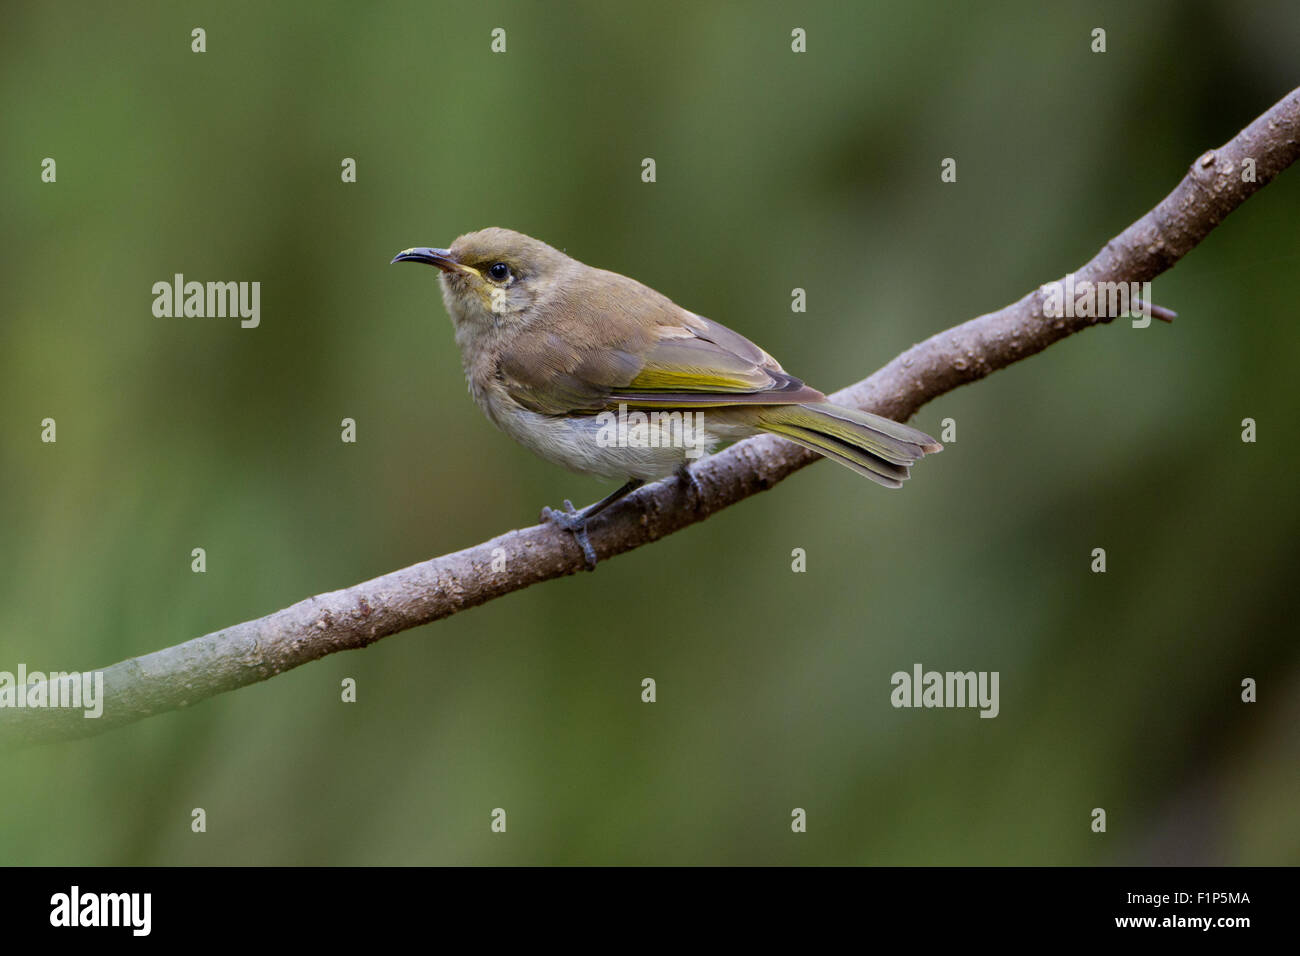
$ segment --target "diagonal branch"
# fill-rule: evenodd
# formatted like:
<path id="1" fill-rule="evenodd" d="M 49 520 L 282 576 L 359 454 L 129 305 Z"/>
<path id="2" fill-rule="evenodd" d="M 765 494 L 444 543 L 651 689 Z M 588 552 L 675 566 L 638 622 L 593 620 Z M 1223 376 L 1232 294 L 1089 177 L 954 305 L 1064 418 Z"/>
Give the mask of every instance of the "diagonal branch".
<path id="1" fill-rule="evenodd" d="M 0 741 L 12 746 L 89 736 L 268 678 L 334 652 L 364 647 L 386 636 L 445 617 L 543 581 L 584 570 L 583 553 L 570 535 L 547 524 L 511 531 L 477 546 L 398 570 L 348 588 L 311 597 L 281 611 L 114 665 L 103 671 L 105 703 L 102 717 L 88 720 L 78 709 L 0 709 Z M 1300 89 L 1291 92 L 1222 147 L 1199 156 L 1178 186 L 1153 209 L 1109 242 L 1075 276 L 1076 282 L 1146 282 L 1175 265 L 1227 215 L 1300 157 Z M 930 400 L 1034 354 L 1064 338 L 1110 318 L 1044 316 L 1045 289 L 1037 289 L 1011 305 L 950 328 L 910 348 L 868 378 L 833 395 L 832 400 L 904 421 Z M 772 435 L 744 440 L 692 468 L 700 489 L 697 509 L 674 479 L 650 485 L 620 502 L 589 530 L 591 543 L 604 559 L 660 539 L 780 482 L 819 456 Z M 504 554 L 505 570 L 493 570 L 493 558 Z"/>

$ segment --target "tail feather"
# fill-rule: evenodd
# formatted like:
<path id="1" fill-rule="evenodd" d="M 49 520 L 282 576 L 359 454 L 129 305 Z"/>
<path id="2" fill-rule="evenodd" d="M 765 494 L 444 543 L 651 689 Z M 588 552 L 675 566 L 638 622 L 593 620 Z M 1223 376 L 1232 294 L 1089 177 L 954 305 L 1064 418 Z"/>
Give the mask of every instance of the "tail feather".
<path id="1" fill-rule="evenodd" d="M 830 458 L 886 487 L 897 488 L 909 477 L 909 466 L 925 455 L 942 450 L 942 445 L 926 434 L 910 427 L 872 414 L 824 402 L 796 405 L 776 405 L 765 408 L 760 419 L 761 427 Z"/>

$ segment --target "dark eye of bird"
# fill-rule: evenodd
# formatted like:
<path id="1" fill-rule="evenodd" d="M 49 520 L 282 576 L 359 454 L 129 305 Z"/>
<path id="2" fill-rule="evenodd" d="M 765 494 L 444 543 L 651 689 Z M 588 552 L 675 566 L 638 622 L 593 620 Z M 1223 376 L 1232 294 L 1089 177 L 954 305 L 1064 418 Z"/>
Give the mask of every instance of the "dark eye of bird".
<path id="1" fill-rule="evenodd" d="M 497 281 L 504 281 L 510 276 L 510 270 L 507 264 L 503 262 L 498 262 L 491 265 L 488 271 L 490 277 Z"/>

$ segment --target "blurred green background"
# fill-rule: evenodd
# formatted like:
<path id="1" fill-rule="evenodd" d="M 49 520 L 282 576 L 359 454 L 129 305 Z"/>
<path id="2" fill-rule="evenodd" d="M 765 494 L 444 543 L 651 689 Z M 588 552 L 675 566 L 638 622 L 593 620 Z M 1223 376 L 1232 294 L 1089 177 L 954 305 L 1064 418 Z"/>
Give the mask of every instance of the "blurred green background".
<path id="1" fill-rule="evenodd" d="M 609 488 L 535 459 L 494 430 L 469 399 L 433 271 L 387 265 L 394 252 L 492 224 L 513 227 L 640 280 L 756 339 L 795 373 L 828 392 L 862 378 L 915 340 L 1008 302 L 1079 265 L 1174 186 L 1189 166 L 1298 84 L 1294 3 L 1004 3 L 983 11 L 904 1 L 872 4 L 579 3 L 9 4 L 0 41 L 3 317 L 0 335 L 0 670 L 93 668 L 157 649 L 533 522 L 542 504 L 593 500 Z M 1051 864 L 1300 862 L 1300 661 L 1293 614 L 1300 516 L 1296 474 L 1300 171 L 1292 170 L 1234 214 L 1154 289 L 1176 324 L 1094 329 L 923 409 L 915 423 L 933 433 L 951 416 L 958 438 L 894 494 L 827 463 L 681 534 L 571 577 L 99 738 L 6 755 L 0 765 L 0 862 L 12 864 L 842 863 Z M 890 675 L 914 665 L 1001 672 L 1001 714 L 891 708 Z M 155 319 L 150 286 L 181 271 L 188 279 L 261 281 L 261 328 L 226 319 Z M 1089 573 L 1092 548 L 1107 548 L 1109 573 Z M 342 678 L 357 678 L 359 702 L 339 703 Z M 1259 704 L 1239 701 L 1245 676 L 1259 680 Z M 808 810 L 808 833 L 790 833 L 791 808 Z M 489 833 L 494 807 L 508 810 L 508 834 Z M 958 183 L 940 183 L 942 158 L 958 159 Z M 1090 53 L 1090 30 L 1105 27 L 1109 52 Z M 339 441 L 341 418 L 357 419 L 357 444 Z M 1107 809 L 1108 833 L 1090 832 L 1091 808 Z M 807 289 L 808 313 L 791 314 L 792 288 Z M 191 808 L 207 810 L 208 833 L 190 832 Z M 507 53 L 489 52 L 492 28 L 507 29 Z M 657 679 L 658 703 L 639 701 L 644 676 Z M 39 441 L 44 417 L 57 419 L 57 445 Z M 1259 442 L 1240 441 L 1242 418 L 1258 420 Z M 57 159 L 57 184 L 40 182 L 42 158 Z M 358 182 L 340 182 L 342 158 L 357 159 Z M 192 548 L 207 549 L 207 573 L 190 572 Z M 792 28 L 807 30 L 807 53 L 790 52 Z M 207 53 L 190 52 L 193 27 L 207 30 Z M 640 181 L 642 158 L 657 160 L 657 183 Z M 807 549 L 807 573 L 791 573 L 793 548 Z"/>

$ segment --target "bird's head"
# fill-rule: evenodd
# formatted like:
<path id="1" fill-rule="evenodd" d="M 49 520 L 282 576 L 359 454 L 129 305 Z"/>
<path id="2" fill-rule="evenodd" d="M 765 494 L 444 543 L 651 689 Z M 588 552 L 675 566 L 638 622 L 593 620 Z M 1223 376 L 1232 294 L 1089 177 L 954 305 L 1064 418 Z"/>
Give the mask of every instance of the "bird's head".
<path id="1" fill-rule="evenodd" d="M 401 251 L 392 261 L 421 262 L 439 267 L 444 300 L 454 323 L 497 327 L 526 320 L 528 311 L 561 281 L 567 270 L 579 265 L 565 254 L 541 241 L 508 229 L 493 227 L 459 236 L 449 248 L 418 247 Z"/>

